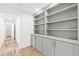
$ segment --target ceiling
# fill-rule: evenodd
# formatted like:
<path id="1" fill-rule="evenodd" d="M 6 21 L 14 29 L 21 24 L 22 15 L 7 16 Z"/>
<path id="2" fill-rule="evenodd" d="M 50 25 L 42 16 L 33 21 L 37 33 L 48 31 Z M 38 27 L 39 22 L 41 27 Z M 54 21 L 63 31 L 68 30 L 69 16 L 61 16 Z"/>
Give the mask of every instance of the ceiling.
<path id="1" fill-rule="evenodd" d="M 21 11 L 24 12 L 31 14 L 32 14 L 36 11 L 34 10 L 37 9 L 39 10 L 49 4 L 47 3 L 2 3 L 7 6 Z"/>

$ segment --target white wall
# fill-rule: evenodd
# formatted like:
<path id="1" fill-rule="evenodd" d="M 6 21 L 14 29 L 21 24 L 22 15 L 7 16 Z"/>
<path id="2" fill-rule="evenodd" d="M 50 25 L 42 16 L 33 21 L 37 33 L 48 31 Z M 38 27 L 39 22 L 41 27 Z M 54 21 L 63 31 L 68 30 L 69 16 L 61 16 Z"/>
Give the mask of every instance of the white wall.
<path id="1" fill-rule="evenodd" d="M 20 19 L 21 23 L 20 21 L 21 26 L 20 24 L 21 28 L 20 26 L 21 36 L 21 45 L 22 43 L 21 48 L 23 48 L 31 45 L 31 37 L 30 37 L 33 30 L 33 23 L 32 16 L 25 14 L 27 15 L 23 14 L 25 15 L 21 15 L 21 21 Z"/>
<path id="2" fill-rule="evenodd" d="M 0 47 L 1 47 L 4 40 L 4 22 L 2 18 L 1 17 L 1 12 L 0 14 Z"/>
<path id="3" fill-rule="evenodd" d="M 12 27 L 10 23 L 6 23 L 6 36 L 11 36 L 11 29 L 12 31 L 11 27 Z"/>
<path id="4" fill-rule="evenodd" d="M 14 24 L 11 24 L 12 28 L 11 26 L 12 29 L 11 30 L 11 37 L 14 38 Z"/>
<path id="5" fill-rule="evenodd" d="M 18 41 L 19 40 L 18 42 L 20 42 L 19 46 L 20 44 L 20 49 L 26 47 L 30 45 L 31 41 L 30 37 L 31 33 L 33 33 L 32 29 L 33 31 L 33 21 L 32 23 L 33 19 L 32 21 L 32 15 L 29 15 L 27 12 L 26 14 L 21 12 L 21 11 L 14 9 L 4 6 L 1 6 L 0 4 L 0 12 L 3 12 L 16 15 L 19 16 L 20 16 L 20 32 L 16 33 L 21 35 L 17 37 L 19 37 Z"/>

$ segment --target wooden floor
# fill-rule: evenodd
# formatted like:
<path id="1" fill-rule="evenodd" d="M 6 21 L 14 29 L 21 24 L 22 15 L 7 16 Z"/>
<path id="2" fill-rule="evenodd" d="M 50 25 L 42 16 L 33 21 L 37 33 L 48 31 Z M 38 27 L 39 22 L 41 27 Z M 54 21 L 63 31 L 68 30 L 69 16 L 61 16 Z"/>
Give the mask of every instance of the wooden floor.
<path id="1" fill-rule="evenodd" d="M 10 37 L 5 40 L 4 41 L 1 48 L 0 49 L 0 55 L 2 56 L 15 55 L 17 54 L 15 53 L 19 51 L 18 48 L 18 43 L 12 38 Z"/>
<path id="2" fill-rule="evenodd" d="M 42 56 L 42 54 L 33 48 L 32 47 L 29 47 L 25 48 L 21 50 L 20 51 L 21 55 L 24 56 Z"/>
<path id="3" fill-rule="evenodd" d="M 22 49 L 19 50 L 18 47 L 19 46 L 17 42 L 15 42 L 17 41 L 12 38 L 7 38 L 3 43 L 2 47 L 0 49 L 0 56 L 42 56 L 42 54 L 33 48 L 31 47 L 29 47 Z"/>

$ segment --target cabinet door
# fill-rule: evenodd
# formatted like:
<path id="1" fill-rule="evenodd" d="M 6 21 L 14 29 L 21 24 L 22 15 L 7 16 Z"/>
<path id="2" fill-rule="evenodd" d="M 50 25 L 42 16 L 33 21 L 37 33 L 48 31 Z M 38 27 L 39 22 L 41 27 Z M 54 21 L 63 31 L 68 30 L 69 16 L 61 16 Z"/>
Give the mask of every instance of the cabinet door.
<path id="1" fill-rule="evenodd" d="M 54 56 L 54 41 L 50 39 L 47 38 L 43 38 L 43 54 L 49 56 Z"/>
<path id="2" fill-rule="evenodd" d="M 31 35 L 31 37 L 32 47 L 35 48 L 35 35 Z"/>
<path id="3" fill-rule="evenodd" d="M 56 41 L 55 54 L 55 56 L 77 56 L 79 52 L 78 51 L 78 46 L 67 43 L 62 42 L 58 41 Z"/>
<path id="4" fill-rule="evenodd" d="M 42 37 L 40 36 L 36 36 L 36 49 L 41 52 L 42 50 Z"/>

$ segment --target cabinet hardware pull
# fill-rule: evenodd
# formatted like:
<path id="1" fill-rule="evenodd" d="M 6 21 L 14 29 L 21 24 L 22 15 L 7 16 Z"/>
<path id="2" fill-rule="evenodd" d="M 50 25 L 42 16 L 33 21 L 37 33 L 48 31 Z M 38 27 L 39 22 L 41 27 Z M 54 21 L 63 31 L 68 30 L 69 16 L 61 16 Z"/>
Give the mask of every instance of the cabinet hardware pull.
<path id="1" fill-rule="evenodd" d="M 52 41 L 52 46 L 54 46 L 54 41 Z"/>
<path id="2" fill-rule="evenodd" d="M 56 42 L 54 42 L 54 46 L 56 47 Z"/>

